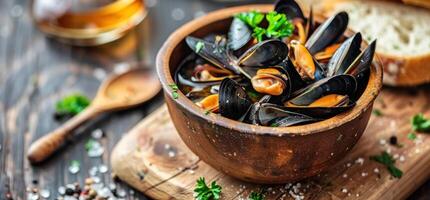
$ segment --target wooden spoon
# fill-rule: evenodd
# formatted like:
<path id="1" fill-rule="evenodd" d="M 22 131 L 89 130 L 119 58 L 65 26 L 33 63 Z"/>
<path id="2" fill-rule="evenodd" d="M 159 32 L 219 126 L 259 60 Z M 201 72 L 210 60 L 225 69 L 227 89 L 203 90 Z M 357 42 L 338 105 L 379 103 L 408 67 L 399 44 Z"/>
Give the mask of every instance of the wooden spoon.
<path id="1" fill-rule="evenodd" d="M 83 111 L 52 132 L 42 137 L 33 143 L 29 148 L 27 156 L 31 163 L 36 163 L 44 161 L 66 142 L 67 138 L 71 135 L 74 129 L 75 129 L 88 120 L 102 113 L 110 111 L 124 109 L 144 103 L 156 95 L 160 91 L 161 87 L 159 82 L 155 75 L 144 69 L 133 69 L 122 74 L 112 76 L 102 83 L 98 91 L 96 96 L 90 105 Z"/>

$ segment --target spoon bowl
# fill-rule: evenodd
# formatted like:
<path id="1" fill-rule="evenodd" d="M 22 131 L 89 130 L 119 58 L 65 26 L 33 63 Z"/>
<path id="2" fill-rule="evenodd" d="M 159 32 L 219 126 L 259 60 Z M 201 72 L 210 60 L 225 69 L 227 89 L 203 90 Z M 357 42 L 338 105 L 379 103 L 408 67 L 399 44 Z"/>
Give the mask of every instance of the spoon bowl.
<path id="1" fill-rule="evenodd" d="M 88 120 L 102 113 L 110 111 L 126 109 L 143 103 L 157 95 L 161 88 L 161 86 L 156 76 L 150 70 L 141 68 L 135 68 L 124 73 L 112 76 L 103 82 L 98 91 L 96 96 L 88 107 L 80 113 L 52 132 L 33 142 L 28 151 L 27 157 L 31 163 L 38 163 L 44 161 L 58 149 L 66 143 L 68 137 L 72 134 L 74 129 L 75 129 Z"/>

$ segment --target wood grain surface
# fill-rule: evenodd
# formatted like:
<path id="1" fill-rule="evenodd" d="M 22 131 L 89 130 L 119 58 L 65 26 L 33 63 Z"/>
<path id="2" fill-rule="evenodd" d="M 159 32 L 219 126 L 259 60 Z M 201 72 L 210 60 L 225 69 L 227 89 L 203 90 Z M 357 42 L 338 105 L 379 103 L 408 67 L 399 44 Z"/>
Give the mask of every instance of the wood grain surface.
<path id="1" fill-rule="evenodd" d="M 326 172 L 300 182 L 301 186 L 299 190 L 306 199 L 361 199 L 365 200 L 396 199 L 405 199 L 423 183 L 429 177 L 428 164 L 430 160 L 430 136 L 425 134 L 418 134 L 418 138 L 414 141 L 407 138 L 407 134 L 411 132 L 410 118 L 417 113 L 423 113 L 430 116 L 430 107 L 427 103 L 430 99 L 430 87 L 417 89 L 395 89 L 385 88 L 375 103 L 376 109 L 380 110 L 383 115 L 373 115 L 361 140 L 342 161 L 332 167 Z M 265 191 L 266 199 L 293 199 L 289 189 L 285 189 L 288 184 L 278 185 L 258 185 L 239 181 L 217 171 L 202 161 L 188 149 L 182 141 L 168 115 L 166 107 L 162 107 L 140 123 L 118 143 L 112 153 L 111 161 L 114 172 L 123 180 L 144 193 L 155 199 L 192 199 L 195 182 L 199 177 L 205 177 L 209 182 L 214 180 L 223 187 L 222 199 L 246 199 L 252 191 Z M 384 166 L 369 159 L 370 156 L 379 154 L 383 151 L 387 151 L 397 159 L 396 164 L 404 173 L 403 177 L 399 179 L 393 178 Z M 392 135 L 398 139 L 398 145 L 393 145 L 389 142 Z"/>
<path id="2" fill-rule="evenodd" d="M 149 14 L 142 24 L 124 38 L 113 43 L 94 48 L 79 48 L 66 45 L 45 37 L 43 33 L 39 32 L 32 22 L 29 14 L 30 0 L 0 0 L 0 199 L 4 199 L 7 192 L 11 192 L 14 199 L 26 199 L 25 188 L 34 186 L 33 180 L 37 180 L 39 188 L 49 189 L 52 197 L 56 195 L 59 186 L 77 181 L 82 183 L 88 175 L 88 170 L 93 166 L 102 163 L 109 163 L 110 151 L 123 135 L 143 118 L 160 106 L 163 100 L 161 95 L 147 104 L 132 110 L 105 115 L 83 127 L 79 132 L 81 136 L 74 137 L 72 143 L 42 165 L 34 166 L 30 165 L 25 156 L 27 149 L 32 141 L 55 129 L 62 123 L 53 119 L 54 107 L 55 102 L 65 95 L 75 92 L 79 92 L 93 98 L 101 80 L 99 75 L 95 76 L 100 70 L 109 74 L 116 70 L 137 62 L 153 68 L 156 53 L 163 42 L 169 34 L 182 24 L 206 12 L 227 6 L 248 3 L 248 1 L 239 1 L 239 3 L 223 3 L 207 0 L 148 0 Z M 89 158 L 85 152 L 84 145 L 89 137 L 88 133 L 95 128 L 101 128 L 107 134 L 102 140 L 105 152 L 102 158 Z M 68 173 L 67 168 L 71 160 L 78 160 L 81 164 L 81 171 L 75 175 Z M 411 199 L 429 197 L 430 181 L 418 191 Z M 123 185 L 129 194 L 129 199 L 146 199 L 144 195 L 136 193 L 130 194 L 131 188 Z M 107 183 L 112 180 L 107 172 L 101 179 Z M 182 18 L 173 19 L 172 12 L 184 14 Z M 263 0 L 259 2 L 269 2 Z"/>

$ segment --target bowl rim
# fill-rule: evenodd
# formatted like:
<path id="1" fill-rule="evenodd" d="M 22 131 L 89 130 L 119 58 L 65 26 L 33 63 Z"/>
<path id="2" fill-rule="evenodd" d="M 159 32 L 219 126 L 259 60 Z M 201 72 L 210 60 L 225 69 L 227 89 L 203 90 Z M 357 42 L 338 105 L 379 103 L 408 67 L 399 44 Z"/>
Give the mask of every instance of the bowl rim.
<path id="1" fill-rule="evenodd" d="M 196 115 L 212 124 L 216 124 L 239 132 L 246 133 L 281 136 L 285 135 L 307 135 L 324 131 L 341 126 L 353 120 L 358 117 L 373 105 L 374 101 L 382 88 L 382 80 L 383 76 L 382 69 L 379 59 L 376 54 L 371 69 L 368 85 L 354 107 L 350 110 L 325 120 L 309 124 L 287 127 L 275 127 L 259 126 L 236 121 L 216 114 L 212 114 L 206 115 L 203 110 L 190 100 L 180 91 L 177 92 L 178 97 L 174 100 L 171 90 L 170 85 L 175 84 L 170 67 L 170 58 L 175 48 L 189 35 L 203 27 L 214 22 L 231 18 L 233 14 L 247 11 L 258 10 L 262 12 L 267 12 L 273 10 L 273 4 L 251 4 L 249 5 L 231 7 L 218 10 L 211 12 L 206 15 L 193 20 L 187 23 L 179 28 L 169 36 L 157 54 L 156 63 L 157 73 L 162 85 L 166 97 L 176 102 L 180 106 L 194 115 Z"/>

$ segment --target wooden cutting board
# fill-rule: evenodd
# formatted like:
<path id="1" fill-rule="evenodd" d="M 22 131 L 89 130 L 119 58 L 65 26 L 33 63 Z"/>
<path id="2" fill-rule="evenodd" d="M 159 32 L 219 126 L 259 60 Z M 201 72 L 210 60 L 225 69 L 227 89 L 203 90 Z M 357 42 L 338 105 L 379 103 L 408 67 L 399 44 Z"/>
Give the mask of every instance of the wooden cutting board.
<path id="1" fill-rule="evenodd" d="M 122 138 L 113 150 L 111 159 L 113 172 L 121 179 L 138 190 L 155 199 L 193 199 L 193 190 L 196 180 L 200 177 L 205 177 L 207 182 L 215 180 L 222 188 L 222 199 L 246 199 L 251 191 L 265 191 L 266 199 L 293 199 L 294 194 L 298 194 L 306 199 L 403 199 L 407 197 L 429 177 L 430 173 L 428 169 L 430 162 L 430 135 L 418 134 L 418 138 L 414 141 L 407 139 L 407 135 L 411 130 L 410 118 L 414 115 L 421 112 L 430 117 L 430 87 L 417 89 L 403 89 L 385 88 L 375 103 L 375 108 L 382 112 L 382 116 L 372 116 L 365 133 L 356 146 L 342 161 L 325 172 L 315 177 L 304 180 L 299 183 L 279 185 L 260 185 L 243 182 L 227 176 L 213 169 L 202 161 L 185 146 L 176 131 L 170 119 L 166 106 L 162 107 L 141 122 L 132 130 Z M 369 156 L 379 154 L 384 150 L 388 151 L 397 158 L 396 165 L 405 173 L 401 179 L 392 178 L 384 166 L 374 161 L 369 160 Z M 390 136 L 397 136 L 401 148 L 389 144 Z"/>

